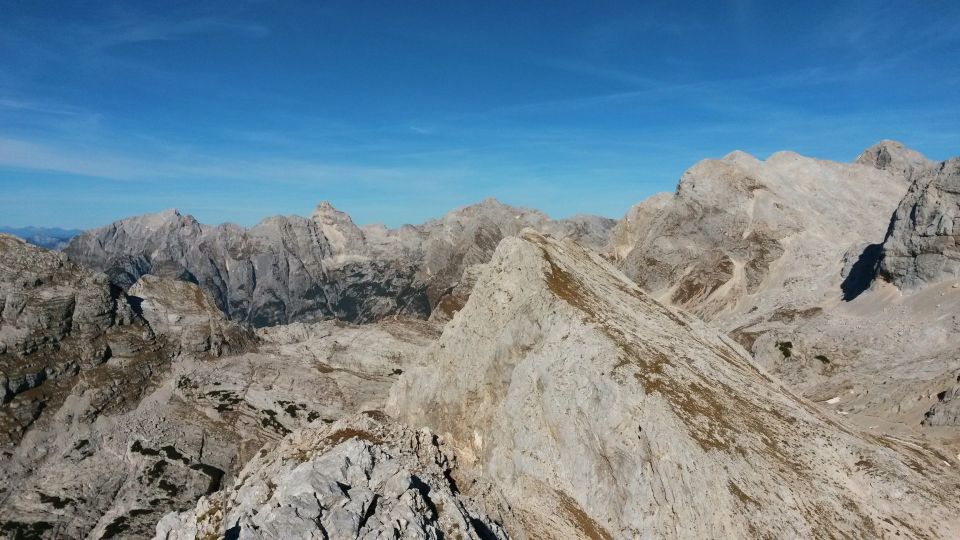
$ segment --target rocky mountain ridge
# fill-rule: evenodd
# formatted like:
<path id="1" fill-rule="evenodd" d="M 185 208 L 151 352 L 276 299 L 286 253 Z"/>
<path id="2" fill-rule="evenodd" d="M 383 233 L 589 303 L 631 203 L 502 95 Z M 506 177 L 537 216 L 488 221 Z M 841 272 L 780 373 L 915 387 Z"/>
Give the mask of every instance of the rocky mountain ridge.
<path id="1" fill-rule="evenodd" d="M 0 530 L 6 536 L 50 538 L 339 537 L 597 538 L 652 537 L 953 537 L 960 531 L 955 500 L 945 495 L 960 488 L 960 339 L 960 293 L 950 268 L 953 169 L 884 140 L 845 165 L 778 152 L 763 162 L 740 152 L 692 166 L 673 194 L 657 195 L 635 207 L 615 226 L 594 217 L 553 222 L 541 214 L 485 201 L 414 228 L 356 227 L 348 216 L 323 203 L 311 218 L 272 217 L 253 228 L 203 225 L 174 211 L 124 220 L 78 239 L 70 258 L 0 235 L 0 331 L 5 389 L 5 450 L 0 456 Z M 878 273 L 883 268 L 930 271 L 911 288 Z M 285 317 L 377 321 L 358 325 L 338 320 L 278 324 Z M 87 264 L 103 266 L 110 278 L 74 263 L 88 247 Z"/>
<path id="2" fill-rule="evenodd" d="M 429 430 L 414 431 L 389 423 L 385 424 L 366 415 L 339 421 L 329 426 L 305 428 L 290 435 L 266 451 L 255 456 L 239 475 L 234 487 L 201 499 L 195 510 L 165 516 L 157 526 L 156 540 L 190 540 L 207 537 L 262 538 L 385 538 L 432 539 L 449 537 L 476 540 L 507 539 L 508 535 L 495 521 L 485 515 L 483 505 L 460 493 L 449 477 L 454 458 Z"/>
<path id="3" fill-rule="evenodd" d="M 226 486 L 262 446 L 312 422 L 322 425 L 355 414 L 383 409 L 391 384 L 436 333 L 428 322 L 395 322 L 359 327 L 337 322 L 276 327 L 255 335 L 251 329 L 225 318 L 195 283 L 144 275 L 125 294 L 105 277 L 70 262 L 64 255 L 38 249 L 14 238 L 0 235 L 0 297 L 3 303 L 0 333 L 7 345 L 1 355 L 5 397 L 0 408 L 4 435 L 0 465 L 0 536 L 16 538 L 145 538 L 154 534 L 156 522 L 168 511 L 183 511 L 195 505 L 197 499 Z"/>
<path id="4" fill-rule="evenodd" d="M 324 201 L 309 218 L 286 216 L 269 217 L 250 229 L 228 224 L 211 227 L 173 211 L 121 220 L 101 229 L 86 232 L 73 239 L 65 251 L 72 259 L 109 275 L 115 284 L 127 289 L 144 273 L 196 282 L 230 318 L 259 326 L 334 318 L 356 322 L 367 322 L 398 314 L 426 318 L 443 294 L 458 281 L 466 266 L 486 261 L 500 239 L 529 226 L 563 236 L 572 236 L 590 245 L 601 246 L 614 220 L 589 216 L 554 221 L 538 211 L 510 207 L 491 199 L 463 208 L 418 226 L 407 225 L 393 230 L 377 225 L 357 227 L 349 216 Z"/>
<path id="5" fill-rule="evenodd" d="M 659 304 L 603 259 L 570 241 L 560 242 L 530 231 L 503 241 L 466 304 L 447 325 L 439 341 L 427 353 L 427 367 L 406 371 L 394 389 L 389 411 L 408 424 L 429 426 L 455 449 L 462 478 L 481 478 L 499 487 L 520 523 L 506 529 L 517 537 L 735 537 L 746 532 L 755 537 L 888 536 L 951 537 L 960 530 L 953 501 L 941 481 L 957 483 L 956 460 L 908 442 L 862 432 L 796 396 L 760 368 L 733 341 L 686 314 Z"/>
<path id="6" fill-rule="evenodd" d="M 0 377 L 0 393 L 3 405 L 3 446 L 18 444 L 25 430 L 40 418 L 56 388 L 73 386 L 80 374 L 105 370 L 131 357 L 146 351 L 160 352 L 162 344 L 154 342 L 149 327 L 139 318 L 123 293 L 110 285 L 105 276 L 95 274 L 67 260 L 63 255 L 43 250 L 12 236 L 0 235 L 0 358 L 2 362 Z"/>

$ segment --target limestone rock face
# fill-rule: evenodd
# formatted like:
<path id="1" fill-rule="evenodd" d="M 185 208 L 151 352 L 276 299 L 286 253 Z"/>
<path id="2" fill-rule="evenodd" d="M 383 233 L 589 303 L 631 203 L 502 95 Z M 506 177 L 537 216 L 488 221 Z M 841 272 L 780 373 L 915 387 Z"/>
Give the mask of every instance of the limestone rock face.
<path id="1" fill-rule="evenodd" d="M 636 206 L 615 227 L 609 249 L 624 272 L 658 299 L 684 308 L 729 331 L 785 310 L 798 311 L 841 296 L 841 271 L 845 255 L 880 242 L 890 216 L 909 185 L 908 179 L 891 171 L 861 164 L 843 164 L 803 157 L 791 152 L 777 152 L 763 162 L 741 152 L 734 152 L 719 160 L 704 160 L 684 173 L 673 196 L 659 195 Z M 889 158 L 878 158 L 877 163 L 889 165 Z M 883 143 L 878 151 L 888 156 Z"/>
<path id="2" fill-rule="evenodd" d="M 924 424 L 931 426 L 960 426 L 960 376 L 958 376 L 957 384 L 947 390 L 942 391 L 937 395 L 938 401 L 925 415 Z"/>
<path id="3" fill-rule="evenodd" d="M 238 324 L 228 321 L 224 315 L 209 299 L 199 286 L 190 282 L 144 275 L 129 289 L 128 294 L 138 305 L 140 311 L 155 333 L 169 337 L 185 351 L 191 353 L 210 353 L 217 356 L 230 351 L 238 352 L 246 348 L 254 339 L 253 332 Z"/>
<path id="4" fill-rule="evenodd" d="M 718 161 L 701 162 L 684 175 L 675 194 L 653 197 L 636 206 L 614 229 L 608 251 L 618 265 L 661 301 L 686 308 L 727 333 L 752 353 L 756 361 L 795 391 L 859 425 L 903 436 L 919 436 L 960 450 L 960 440 L 954 431 L 933 429 L 928 411 L 949 408 L 936 397 L 950 388 L 960 371 L 960 318 L 955 315 L 960 304 L 960 289 L 953 286 L 951 237 L 935 235 L 951 220 L 949 185 L 949 164 L 934 163 L 897 142 L 883 141 L 864 151 L 853 164 L 831 163 L 778 152 L 762 163 L 738 151 Z M 902 289 L 876 278 L 878 270 Z"/>
<path id="5" fill-rule="evenodd" d="M 4 428 L 0 433 L 0 447 L 17 444 L 25 431 L 41 417 L 45 410 L 59 403 L 65 390 L 72 386 L 79 374 L 98 371 L 98 367 L 112 359 L 116 361 L 131 351 L 156 350 L 149 328 L 135 316 L 122 292 L 111 287 L 105 275 L 93 273 L 67 260 L 63 255 L 32 246 L 15 237 L 0 234 L 0 404 L 0 415 Z"/>
<path id="6" fill-rule="evenodd" d="M 66 478 L 88 484 L 85 496 L 94 499 L 95 490 L 115 488 L 116 483 L 93 481 L 98 475 L 71 477 L 61 465 L 54 475 L 41 473 L 43 463 L 68 463 L 88 453 L 92 446 L 89 439 L 78 438 L 64 446 L 48 445 L 46 435 L 63 436 L 70 424 L 89 426 L 103 416 L 134 410 L 143 395 L 151 390 L 154 376 L 169 367 L 169 352 L 161 340 L 156 340 L 148 324 L 134 312 L 125 295 L 104 277 L 68 261 L 63 255 L 28 245 L 10 236 L 0 235 L 0 339 L 4 344 L 0 349 L 0 529 L 5 536 L 31 538 L 44 531 L 49 536 L 74 536 L 66 530 L 58 529 L 46 515 L 73 516 L 77 522 L 85 518 L 73 514 L 75 507 L 104 504 L 101 499 L 78 502 L 74 497 L 61 497 L 61 487 Z"/>
<path id="7" fill-rule="evenodd" d="M 69 262 L 61 255 L 28 245 L 20 239 L 6 235 L 0 235 L 0 283 L 3 288 L 0 300 L 0 316 L 3 322 L 0 337 L 10 352 L 29 353 L 61 340 L 73 333 L 81 334 L 89 340 L 98 336 L 115 323 L 116 301 L 104 276 L 91 273 Z"/>
<path id="8" fill-rule="evenodd" d="M 957 243 L 960 236 L 960 158 L 953 158 L 928 169 L 918 177 L 898 207 L 890 223 L 888 235 L 884 241 L 878 275 L 903 289 L 912 290 L 940 281 L 960 278 L 960 248 Z"/>
<path id="9" fill-rule="evenodd" d="M 458 492 L 448 476 L 454 464 L 448 450 L 427 430 L 416 432 L 400 427 L 381 423 L 367 416 L 340 421 L 330 426 L 304 428 L 286 437 L 271 449 L 264 448 L 241 472 L 233 487 L 200 500 L 195 510 L 167 515 L 157 525 L 156 540 L 192 540 L 196 538 L 345 538 L 376 539 L 382 538 L 431 539 L 450 537 L 470 539 L 492 539 L 507 538 L 501 527 L 482 512 L 482 507 Z"/>
<path id="10" fill-rule="evenodd" d="M 195 282 L 211 297 L 217 306 L 232 319 L 261 327 L 298 320 L 309 321 L 332 317 L 363 321 L 394 313 L 427 312 L 429 308 L 417 303 L 416 296 L 422 287 L 413 282 L 414 268 L 404 264 L 391 264 L 371 258 L 359 245 L 356 256 L 345 254 L 325 236 L 323 230 L 337 241 L 350 235 L 351 231 L 333 234 L 338 226 L 355 229 L 351 222 L 330 218 L 331 212 L 318 212 L 318 220 L 293 216 L 268 218 L 249 230 L 229 224 L 212 227 L 201 225 L 191 217 L 169 211 L 120 221 L 107 227 L 84 233 L 73 239 L 65 251 L 73 260 L 106 272 L 120 287 L 129 288 L 141 276 L 149 273 L 157 276 Z"/>
<path id="11" fill-rule="evenodd" d="M 398 314 L 426 318 L 444 292 L 457 282 L 466 267 L 487 261 L 500 239 L 529 226 L 598 246 L 605 244 L 612 220 L 588 216 L 555 221 L 536 211 L 509 207 L 491 199 L 418 226 L 404 226 L 393 230 L 376 225 L 357 227 L 348 215 L 322 202 L 310 218 L 278 216 L 266 219 L 249 230 L 230 224 L 211 227 L 173 211 L 131 218 L 76 236 L 65 250 L 73 260 L 107 273 L 124 290 L 148 273 L 197 283 L 230 318 L 260 327 L 299 321 L 306 322 L 332 318 L 355 322 L 367 322 Z"/>
<path id="12" fill-rule="evenodd" d="M 413 426 L 427 425 L 455 448 L 462 475 L 485 480 L 499 487 L 521 526 L 506 531 L 517 538 L 740 537 L 746 530 L 758 537 L 882 536 L 953 537 L 960 533 L 959 503 L 950 494 L 960 487 L 959 462 L 913 443 L 859 431 L 796 396 L 756 366 L 739 345 L 694 318 L 656 302 L 602 258 L 574 244 L 527 232 L 502 242 L 465 305 L 445 327 L 439 342 L 426 353 L 427 367 L 406 371 L 394 388 L 388 411 Z"/>

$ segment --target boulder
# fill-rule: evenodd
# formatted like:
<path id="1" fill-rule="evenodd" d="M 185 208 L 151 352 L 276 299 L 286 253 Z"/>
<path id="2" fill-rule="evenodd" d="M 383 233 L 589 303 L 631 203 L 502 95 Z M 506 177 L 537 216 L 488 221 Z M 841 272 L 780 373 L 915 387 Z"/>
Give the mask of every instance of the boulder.
<path id="1" fill-rule="evenodd" d="M 291 434 L 271 448 L 264 448 L 241 472 L 233 487 L 201 499 L 194 510 L 166 515 L 158 524 L 155 539 L 166 540 L 225 537 L 241 539 L 338 538 L 378 539 L 382 538 L 435 539 L 448 537 L 470 539 L 506 539 L 507 535 L 498 523 L 486 515 L 482 506 L 459 492 L 448 476 L 454 464 L 446 446 L 427 430 L 416 432 L 361 416 L 340 421 L 329 426 L 305 428 Z"/>
<path id="2" fill-rule="evenodd" d="M 905 290 L 914 290 L 937 282 L 960 279 L 960 171 L 960 158 L 953 158 L 928 169 L 917 178 L 893 215 L 883 246 L 878 272 L 879 277 Z"/>

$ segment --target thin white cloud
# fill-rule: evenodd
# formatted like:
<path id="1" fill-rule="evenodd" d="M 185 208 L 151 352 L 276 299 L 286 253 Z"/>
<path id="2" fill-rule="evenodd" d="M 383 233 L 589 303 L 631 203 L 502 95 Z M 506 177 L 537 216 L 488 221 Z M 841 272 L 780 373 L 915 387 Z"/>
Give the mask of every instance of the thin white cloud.
<path id="1" fill-rule="evenodd" d="M 116 180 L 136 179 L 143 174 L 143 167 L 136 161 L 121 157 L 78 151 L 7 137 L 0 137 L 0 166 L 43 171 L 49 171 Z"/>
<path id="2" fill-rule="evenodd" d="M 169 41 L 181 39 L 194 35 L 212 33 L 225 33 L 254 38 L 260 38 L 269 35 L 269 30 L 264 26 L 257 23 L 214 16 L 208 16 L 179 20 L 170 20 L 151 18 L 130 17 L 122 21 L 91 26 L 81 26 L 74 29 L 78 37 L 82 38 L 88 48 L 102 49 L 125 44 L 158 41 Z"/>
<path id="3" fill-rule="evenodd" d="M 545 67 L 615 82 L 626 83 L 632 86 L 648 89 L 662 86 L 664 81 L 644 76 L 636 72 L 599 65 L 595 63 L 589 63 L 577 60 L 562 58 L 556 58 L 541 56 L 531 55 L 527 57 L 527 61 L 533 64 Z"/>
<path id="4" fill-rule="evenodd" d="M 43 103 L 33 101 L 29 101 L 8 97 L 0 97 L 0 109 L 4 109 L 14 111 L 23 111 L 31 113 L 37 113 L 61 116 L 85 116 L 90 113 L 80 108 L 57 104 Z"/>
<path id="5" fill-rule="evenodd" d="M 153 182 L 168 179 L 184 179 L 211 180 L 316 186 L 353 184 L 371 187 L 406 184 L 412 186 L 451 181 L 468 175 L 470 170 L 440 165 L 432 167 L 398 166 L 385 167 L 300 159 L 264 158 L 215 155 L 182 151 L 177 156 L 161 155 L 153 159 L 105 150 L 93 151 L 70 144 L 42 143 L 29 140 L 0 136 L 0 167 L 53 172 L 119 181 Z"/>
<path id="6" fill-rule="evenodd" d="M 422 135 L 430 135 L 435 132 L 434 128 L 414 125 L 409 125 L 408 129 L 413 132 Z"/>

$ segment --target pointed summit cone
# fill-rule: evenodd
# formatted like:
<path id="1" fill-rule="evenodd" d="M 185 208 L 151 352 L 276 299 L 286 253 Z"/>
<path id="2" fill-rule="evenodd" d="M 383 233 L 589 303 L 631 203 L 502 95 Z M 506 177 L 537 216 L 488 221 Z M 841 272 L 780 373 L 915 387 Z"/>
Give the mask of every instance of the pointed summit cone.
<path id="1" fill-rule="evenodd" d="M 913 181 L 925 171 L 933 167 L 935 163 L 927 159 L 920 153 L 907 147 L 899 142 L 891 140 L 882 140 L 867 148 L 855 159 L 855 163 L 871 166 L 877 169 L 888 171 L 903 178 L 908 183 Z"/>

